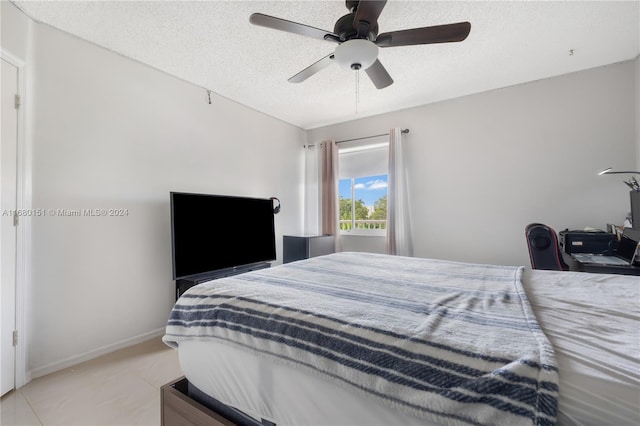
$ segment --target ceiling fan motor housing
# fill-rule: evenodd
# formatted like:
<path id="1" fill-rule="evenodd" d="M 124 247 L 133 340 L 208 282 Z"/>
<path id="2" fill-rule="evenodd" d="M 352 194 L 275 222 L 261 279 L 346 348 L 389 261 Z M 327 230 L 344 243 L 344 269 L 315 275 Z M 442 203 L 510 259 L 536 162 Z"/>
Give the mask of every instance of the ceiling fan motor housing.
<path id="1" fill-rule="evenodd" d="M 358 30 L 354 26 L 355 11 L 339 18 L 334 27 L 334 34 L 338 35 L 341 41 L 347 41 L 358 37 Z M 367 23 L 368 29 L 366 37 L 368 40 L 375 41 L 378 33 L 378 26 L 376 21 L 374 24 Z"/>

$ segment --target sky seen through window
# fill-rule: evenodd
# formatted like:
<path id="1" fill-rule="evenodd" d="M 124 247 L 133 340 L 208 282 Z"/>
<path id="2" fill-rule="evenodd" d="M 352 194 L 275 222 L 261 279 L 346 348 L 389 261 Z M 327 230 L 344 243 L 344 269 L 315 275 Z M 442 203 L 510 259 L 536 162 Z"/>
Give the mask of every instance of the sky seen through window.
<path id="1" fill-rule="evenodd" d="M 366 206 L 373 206 L 376 200 L 386 195 L 387 193 L 388 180 L 387 175 L 378 175 L 374 176 L 370 176 L 355 178 L 354 182 L 355 186 L 355 200 L 362 200 Z M 339 196 L 347 199 L 351 199 L 351 179 L 343 179 L 339 181 Z"/>

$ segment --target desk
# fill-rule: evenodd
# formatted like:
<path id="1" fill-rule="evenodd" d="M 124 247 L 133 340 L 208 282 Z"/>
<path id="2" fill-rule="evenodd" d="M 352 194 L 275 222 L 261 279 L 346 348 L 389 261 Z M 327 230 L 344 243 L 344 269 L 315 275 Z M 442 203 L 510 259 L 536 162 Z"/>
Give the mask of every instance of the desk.
<path id="1" fill-rule="evenodd" d="M 583 263 L 576 261 L 573 257 L 562 250 L 561 252 L 563 257 L 564 262 L 568 265 L 571 271 L 575 271 L 595 273 L 619 274 L 626 275 L 633 275 L 640 276 L 640 266 L 631 266 L 603 265 L 588 263 Z"/>

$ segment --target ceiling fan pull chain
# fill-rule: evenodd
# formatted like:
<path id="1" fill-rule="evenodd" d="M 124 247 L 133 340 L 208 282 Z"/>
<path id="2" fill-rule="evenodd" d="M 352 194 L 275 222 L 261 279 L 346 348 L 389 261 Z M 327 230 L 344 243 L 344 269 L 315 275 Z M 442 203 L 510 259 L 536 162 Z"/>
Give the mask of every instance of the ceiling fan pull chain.
<path id="1" fill-rule="evenodd" d="M 355 113 L 358 114 L 359 94 L 359 77 L 360 71 L 358 68 L 355 72 Z"/>

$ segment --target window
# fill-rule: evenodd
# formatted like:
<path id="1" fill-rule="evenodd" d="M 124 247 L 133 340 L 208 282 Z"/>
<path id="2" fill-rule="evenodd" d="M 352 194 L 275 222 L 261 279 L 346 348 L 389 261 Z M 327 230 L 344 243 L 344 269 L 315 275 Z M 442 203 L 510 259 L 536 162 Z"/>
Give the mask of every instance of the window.
<path id="1" fill-rule="evenodd" d="M 339 152 L 339 186 L 338 190 L 339 200 L 339 219 L 340 233 L 344 235 L 354 234 L 363 235 L 386 235 L 387 215 L 388 153 L 388 136 L 382 141 L 367 141 L 355 146 L 345 146 L 341 144 Z"/>
<path id="2" fill-rule="evenodd" d="M 387 175 L 380 175 L 346 179 L 340 179 L 339 186 L 340 230 L 344 232 L 351 232 L 379 234 L 385 234 L 387 219 Z"/>

